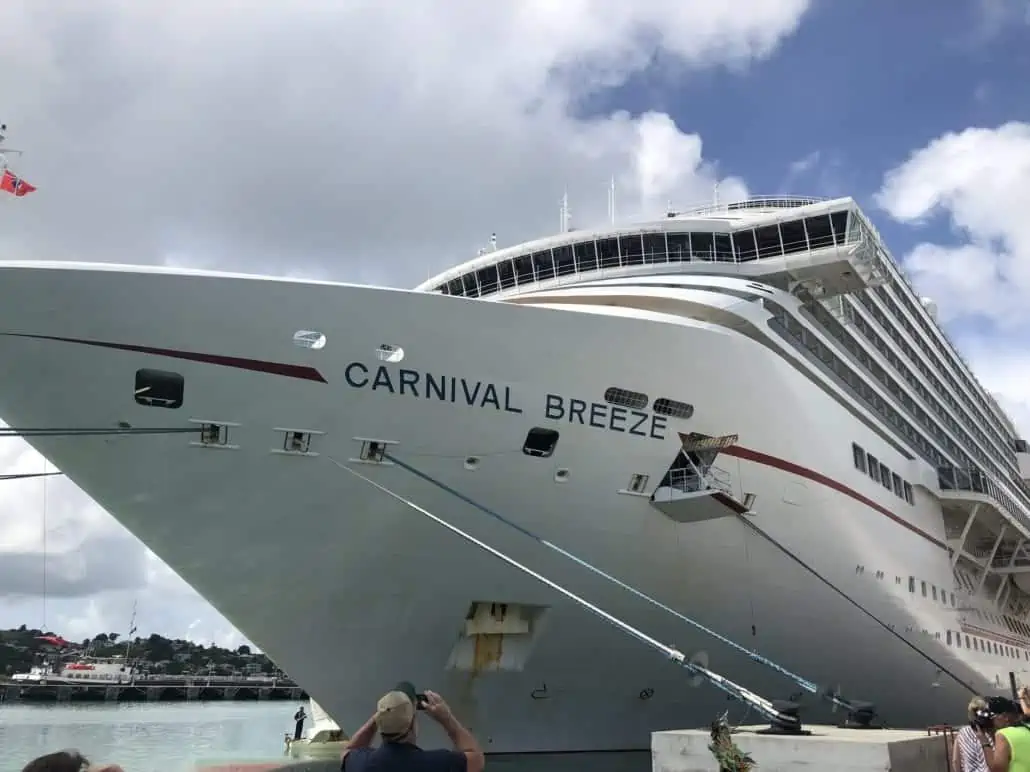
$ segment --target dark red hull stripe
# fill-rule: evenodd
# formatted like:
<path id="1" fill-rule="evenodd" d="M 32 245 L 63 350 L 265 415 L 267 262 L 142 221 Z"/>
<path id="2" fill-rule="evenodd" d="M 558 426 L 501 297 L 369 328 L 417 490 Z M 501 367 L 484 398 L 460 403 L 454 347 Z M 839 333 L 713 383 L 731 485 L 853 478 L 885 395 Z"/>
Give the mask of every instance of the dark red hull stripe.
<path id="1" fill-rule="evenodd" d="M 321 373 L 314 367 L 246 358 L 192 352 L 136 345 L 52 336 L 17 333 L 2 333 L 7 336 L 64 342 L 117 350 L 161 356 L 208 364 L 271 374 L 324 383 L 328 383 Z"/>
<path id="2" fill-rule="evenodd" d="M 913 525 L 879 504 L 853 489 L 823 474 L 780 458 L 739 446 L 732 446 L 721 451 L 722 454 L 757 463 L 798 476 L 822 485 L 849 497 L 861 503 L 941 548 L 947 550 L 947 545 L 930 534 Z"/>

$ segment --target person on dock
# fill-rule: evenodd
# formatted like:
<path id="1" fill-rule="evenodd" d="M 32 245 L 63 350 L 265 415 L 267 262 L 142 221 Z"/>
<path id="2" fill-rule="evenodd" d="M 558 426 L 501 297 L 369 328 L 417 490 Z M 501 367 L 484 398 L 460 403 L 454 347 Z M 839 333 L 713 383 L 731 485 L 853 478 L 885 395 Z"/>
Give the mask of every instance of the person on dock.
<path id="1" fill-rule="evenodd" d="M 992 732 L 993 726 L 990 716 L 986 713 L 987 701 L 982 697 L 974 697 L 967 706 L 968 724 L 960 729 L 956 734 L 952 749 L 952 772 L 989 772 L 985 756 L 983 744 L 979 731 Z"/>
<path id="2" fill-rule="evenodd" d="M 22 772 L 85 772 L 125 772 L 119 765 L 91 765 L 87 758 L 75 751 L 61 751 L 41 756 L 31 761 L 23 768 Z"/>
<path id="3" fill-rule="evenodd" d="M 455 718 L 448 705 L 439 694 L 428 690 L 422 695 L 416 694 L 409 684 L 401 684 L 397 689 L 386 694 L 379 700 L 375 713 L 352 737 L 341 758 L 341 772 L 484 772 L 485 756 L 474 736 Z M 454 749 L 423 750 L 417 744 L 417 713 L 420 709 L 440 724 L 454 745 Z M 374 750 L 371 745 L 377 731 L 381 736 L 383 743 Z"/>
<path id="4" fill-rule="evenodd" d="M 302 705 L 294 715 L 293 719 L 295 722 L 294 742 L 302 738 L 303 728 L 307 716 L 304 708 Z"/>
<path id="5" fill-rule="evenodd" d="M 978 736 L 982 744 L 988 770 L 992 772 L 1030 772 L 1030 728 L 1024 722 L 1026 717 L 1020 705 L 1011 699 L 1004 697 L 992 697 L 987 700 L 986 712 L 990 717 L 994 728 L 993 739 L 986 729 L 978 728 Z"/>

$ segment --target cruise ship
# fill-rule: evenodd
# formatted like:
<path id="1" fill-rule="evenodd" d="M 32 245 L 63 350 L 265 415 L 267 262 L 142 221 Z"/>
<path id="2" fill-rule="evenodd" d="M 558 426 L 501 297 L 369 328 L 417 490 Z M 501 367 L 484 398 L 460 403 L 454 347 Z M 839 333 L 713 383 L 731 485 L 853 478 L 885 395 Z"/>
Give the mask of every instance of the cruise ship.
<path id="1" fill-rule="evenodd" d="M 918 297 L 855 200 L 776 197 L 718 203 L 631 226 L 573 230 L 511 248 L 492 248 L 412 290 L 176 269 L 63 262 L 0 262 L 0 416 L 151 549 L 304 687 L 350 733 L 368 718 L 378 697 L 400 679 L 441 692 L 490 753 L 647 750 L 651 731 L 705 725 L 727 710 L 733 723 L 760 718 L 511 561 L 684 653 L 704 652 L 710 669 L 769 699 L 793 699 L 808 723 L 837 722 L 831 705 L 765 663 L 679 619 L 671 610 L 849 700 L 873 702 L 885 724 L 901 728 L 961 719 L 970 693 L 1001 692 L 1030 670 L 1030 448 L 939 327 L 932 301 Z M 548 547 L 541 540 L 572 553 L 596 572 Z"/>

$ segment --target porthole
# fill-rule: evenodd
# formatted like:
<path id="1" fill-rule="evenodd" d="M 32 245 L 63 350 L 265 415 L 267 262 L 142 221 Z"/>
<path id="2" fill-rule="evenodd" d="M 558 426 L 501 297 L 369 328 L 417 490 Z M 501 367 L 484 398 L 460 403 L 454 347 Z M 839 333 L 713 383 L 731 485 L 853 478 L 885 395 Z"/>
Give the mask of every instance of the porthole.
<path id="1" fill-rule="evenodd" d="M 559 434 L 556 430 L 539 427 L 535 427 L 530 429 L 524 441 L 522 452 L 527 455 L 542 458 L 548 458 L 553 454 L 559 439 Z"/>

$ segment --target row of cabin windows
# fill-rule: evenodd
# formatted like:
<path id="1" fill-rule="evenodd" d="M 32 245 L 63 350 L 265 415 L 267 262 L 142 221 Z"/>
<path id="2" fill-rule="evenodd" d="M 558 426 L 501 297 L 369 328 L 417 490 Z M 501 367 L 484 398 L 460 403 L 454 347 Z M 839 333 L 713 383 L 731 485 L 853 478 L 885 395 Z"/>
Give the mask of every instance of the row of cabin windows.
<path id="1" fill-rule="evenodd" d="M 947 605 L 950 595 L 950 604 L 952 608 L 956 607 L 956 598 L 954 593 L 941 588 L 939 592 L 937 587 L 924 581 L 919 581 L 922 598 L 932 597 L 934 601 L 940 600 L 941 603 Z M 916 578 L 913 576 L 908 576 L 908 588 L 909 592 L 914 594 L 916 591 Z"/>
<path id="2" fill-rule="evenodd" d="M 961 648 L 965 639 L 965 647 L 972 650 L 1017 659 L 1021 657 L 1030 662 L 1030 651 L 1012 646 L 982 639 L 976 636 L 948 630 L 946 634 L 946 643 Z"/>
<path id="3" fill-rule="evenodd" d="M 1015 635 L 1022 635 L 1030 640 L 1030 626 L 1024 622 L 1007 615 L 999 615 L 989 612 L 984 612 L 974 607 L 967 610 L 976 616 L 979 621 L 991 623 L 999 627 L 1005 627 Z M 955 594 L 942 588 L 938 589 L 935 585 L 929 584 L 923 580 L 918 580 L 921 596 L 935 601 L 939 599 L 942 604 L 948 605 L 950 598 L 950 607 L 955 608 L 957 603 Z M 913 576 L 908 576 L 908 592 L 915 594 L 917 585 L 917 579 Z M 964 575 L 958 574 L 968 586 L 973 587 Z M 895 578 L 900 582 L 900 577 Z"/>
<path id="4" fill-rule="evenodd" d="M 855 467 L 890 491 L 910 504 L 914 504 L 914 498 L 912 486 L 897 474 L 893 472 L 885 465 L 858 445 L 853 443 L 853 457 Z M 934 593 L 936 600 L 936 587 Z"/>
<path id="5" fill-rule="evenodd" d="M 1021 511 L 1016 502 L 978 469 L 958 467 L 935 446 L 926 435 L 918 431 L 890 405 L 873 393 L 872 402 L 865 394 L 873 391 L 863 382 L 857 389 L 859 396 L 881 414 L 909 441 L 919 454 L 937 468 L 939 486 L 949 490 L 967 490 L 983 493 L 1002 503 L 1013 513 Z M 968 457 L 919 404 L 915 402 L 879 364 L 875 362 L 836 318 L 819 303 L 810 308 L 814 318 L 830 336 L 838 340 L 867 371 L 883 384 L 917 422 L 928 429 L 930 434 L 955 457 L 972 466 Z M 903 367 L 898 359 L 864 320 L 845 304 L 845 313 L 854 323 L 899 370 Z M 1030 509 L 1030 498 L 1018 487 L 1019 500 Z M 775 313 L 786 313 L 768 301 L 764 305 Z M 853 393 L 857 390 L 850 382 L 845 382 Z M 838 380 L 842 377 L 834 372 Z"/>
<path id="6" fill-rule="evenodd" d="M 815 304 L 811 309 L 813 316 L 826 333 L 841 343 L 863 369 L 877 380 L 906 407 L 910 416 L 918 419 L 920 415 L 925 416 L 925 412 L 909 398 L 907 402 L 904 394 L 895 380 L 888 375 L 882 366 L 871 358 L 865 350 L 834 316 L 820 304 Z M 860 382 L 856 388 L 848 378 L 846 385 L 859 393 L 860 398 L 880 413 L 899 434 L 911 443 L 918 453 L 936 467 L 949 465 L 950 460 L 936 448 L 925 434 L 921 432 L 899 412 L 874 392 L 865 379 L 856 375 Z"/>
<path id="7" fill-rule="evenodd" d="M 1007 615 L 999 615 L 988 612 L 982 612 L 978 609 L 974 608 L 970 610 L 977 616 L 980 621 L 985 621 L 990 622 L 1000 627 L 1003 626 L 1015 635 L 1021 635 L 1030 639 L 1030 626 L 1020 620 L 1015 619 Z"/>
<path id="8" fill-rule="evenodd" d="M 937 412 L 968 447 L 973 445 L 972 439 L 920 382 L 910 368 L 898 357 L 887 343 L 864 318 L 855 313 L 850 305 L 844 307 L 854 325 L 916 392 L 925 401 Z M 938 422 L 932 419 L 920 403 L 913 399 L 907 391 L 876 362 L 870 359 L 870 370 L 900 404 L 910 416 L 916 419 L 951 457 L 959 460 L 965 465 L 973 465 L 963 446 L 955 442 Z M 857 342 L 847 332 L 843 333 L 857 349 Z M 999 474 L 1003 474 L 1000 468 L 992 465 Z M 940 467 L 948 464 L 942 463 L 938 461 Z"/>
<path id="9" fill-rule="evenodd" d="M 888 276 L 884 285 L 874 290 L 877 297 L 889 307 L 894 317 L 903 327 L 909 339 L 917 343 L 931 363 L 933 370 L 943 375 L 953 390 L 961 396 L 964 404 L 986 424 L 993 428 L 995 437 L 1005 446 L 1009 445 L 1009 432 L 982 396 L 983 390 L 964 370 L 956 352 L 947 348 L 938 338 L 936 332 L 925 318 L 926 310 L 914 302 L 906 288 L 901 287 L 893 277 Z M 917 332 L 907 317 L 901 313 L 895 299 L 900 303 L 921 328 L 922 334 Z M 950 369 L 945 363 L 951 363 L 958 375 L 958 381 L 952 374 Z M 959 379 L 967 389 L 960 388 Z M 975 399 L 970 399 L 969 394 L 975 395 Z"/>
<path id="10" fill-rule="evenodd" d="M 1020 511 L 1013 500 L 979 470 L 959 468 L 946 456 L 921 432 L 895 409 L 872 390 L 868 383 L 830 352 L 832 361 L 827 361 L 824 354 L 819 356 L 829 373 L 881 415 L 902 436 L 909 441 L 919 454 L 937 468 L 939 483 L 944 489 L 977 491 L 991 496 L 1014 512 Z M 840 341 L 866 371 L 879 381 L 902 405 L 908 414 L 929 430 L 930 435 L 934 437 L 957 458 L 968 460 L 960 449 L 927 414 L 878 363 L 874 361 L 851 334 L 820 304 L 815 304 L 811 309 L 815 319 L 828 334 Z M 827 348 L 781 308 L 767 301 L 765 305 L 779 318 L 785 316 L 794 322 L 785 326 L 796 339 L 798 334 L 795 330 L 802 331 L 807 350 L 817 353 L 812 346 L 817 346 L 820 351 Z M 859 316 L 853 316 L 856 327 L 868 326 Z M 770 326 L 779 332 L 781 327 L 770 320 Z M 870 328 L 869 334 L 875 336 Z"/>
<path id="11" fill-rule="evenodd" d="M 854 313 L 853 307 L 846 303 L 845 307 L 855 325 L 881 352 L 943 421 L 950 430 L 959 437 L 965 449 L 1000 476 L 1005 476 L 1010 472 L 1001 467 L 979 447 L 974 443 L 973 438 L 935 396 L 940 395 L 954 413 L 963 417 L 977 439 L 983 447 L 995 449 L 999 458 L 1006 458 L 1006 443 L 987 436 L 978 426 L 966 407 L 960 404 L 944 386 L 939 377 L 923 358 L 918 357 L 914 349 L 898 328 L 881 308 L 873 302 L 872 296 L 867 293 L 859 293 L 859 300 L 883 330 L 887 333 L 932 386 L 936 394 L 931 392 L 900 359 L 862 317 Z M 972 461 L 963 452 L 958 451 L 966 463 L 971 465 Z"/>
<path id="12" fill-rule="evenodd" d="M 947 459 L 936 450 L 923 434 L 919 431 L 871 387 L 866 377 L 861 375 L 784 309 L 771 301 L 762 301 L 773 316 L 768 322 L 769 327 L 822 370 L 850 394 L 868 406 L 882 417 L 885 423 L 906 439 L 934 466 L 947 465 Z M 854 353 L 860 364 L 876 375 L 875 368 L 883 372 L 848 335 L 852 347 L 859 349 Z M 837 322 L 820 304 L 815 304 L 813 310 L 818 321 L 832 333 L 831 325 Z"/>
<path id="13" fill-rule="evenodd" d="M 469 297 L 482 297 L 507 289 L 561 276 L 625 266 L 697 261 L 739 263 L 844 244 L 847 240 L 848 209 L 840 212 L 728 233 L 696 232 L 685 233 L 669 232 L 629 234 L 553 247 L 499 262 L 470 272 L 434 288 L 434 292 Z"/>

